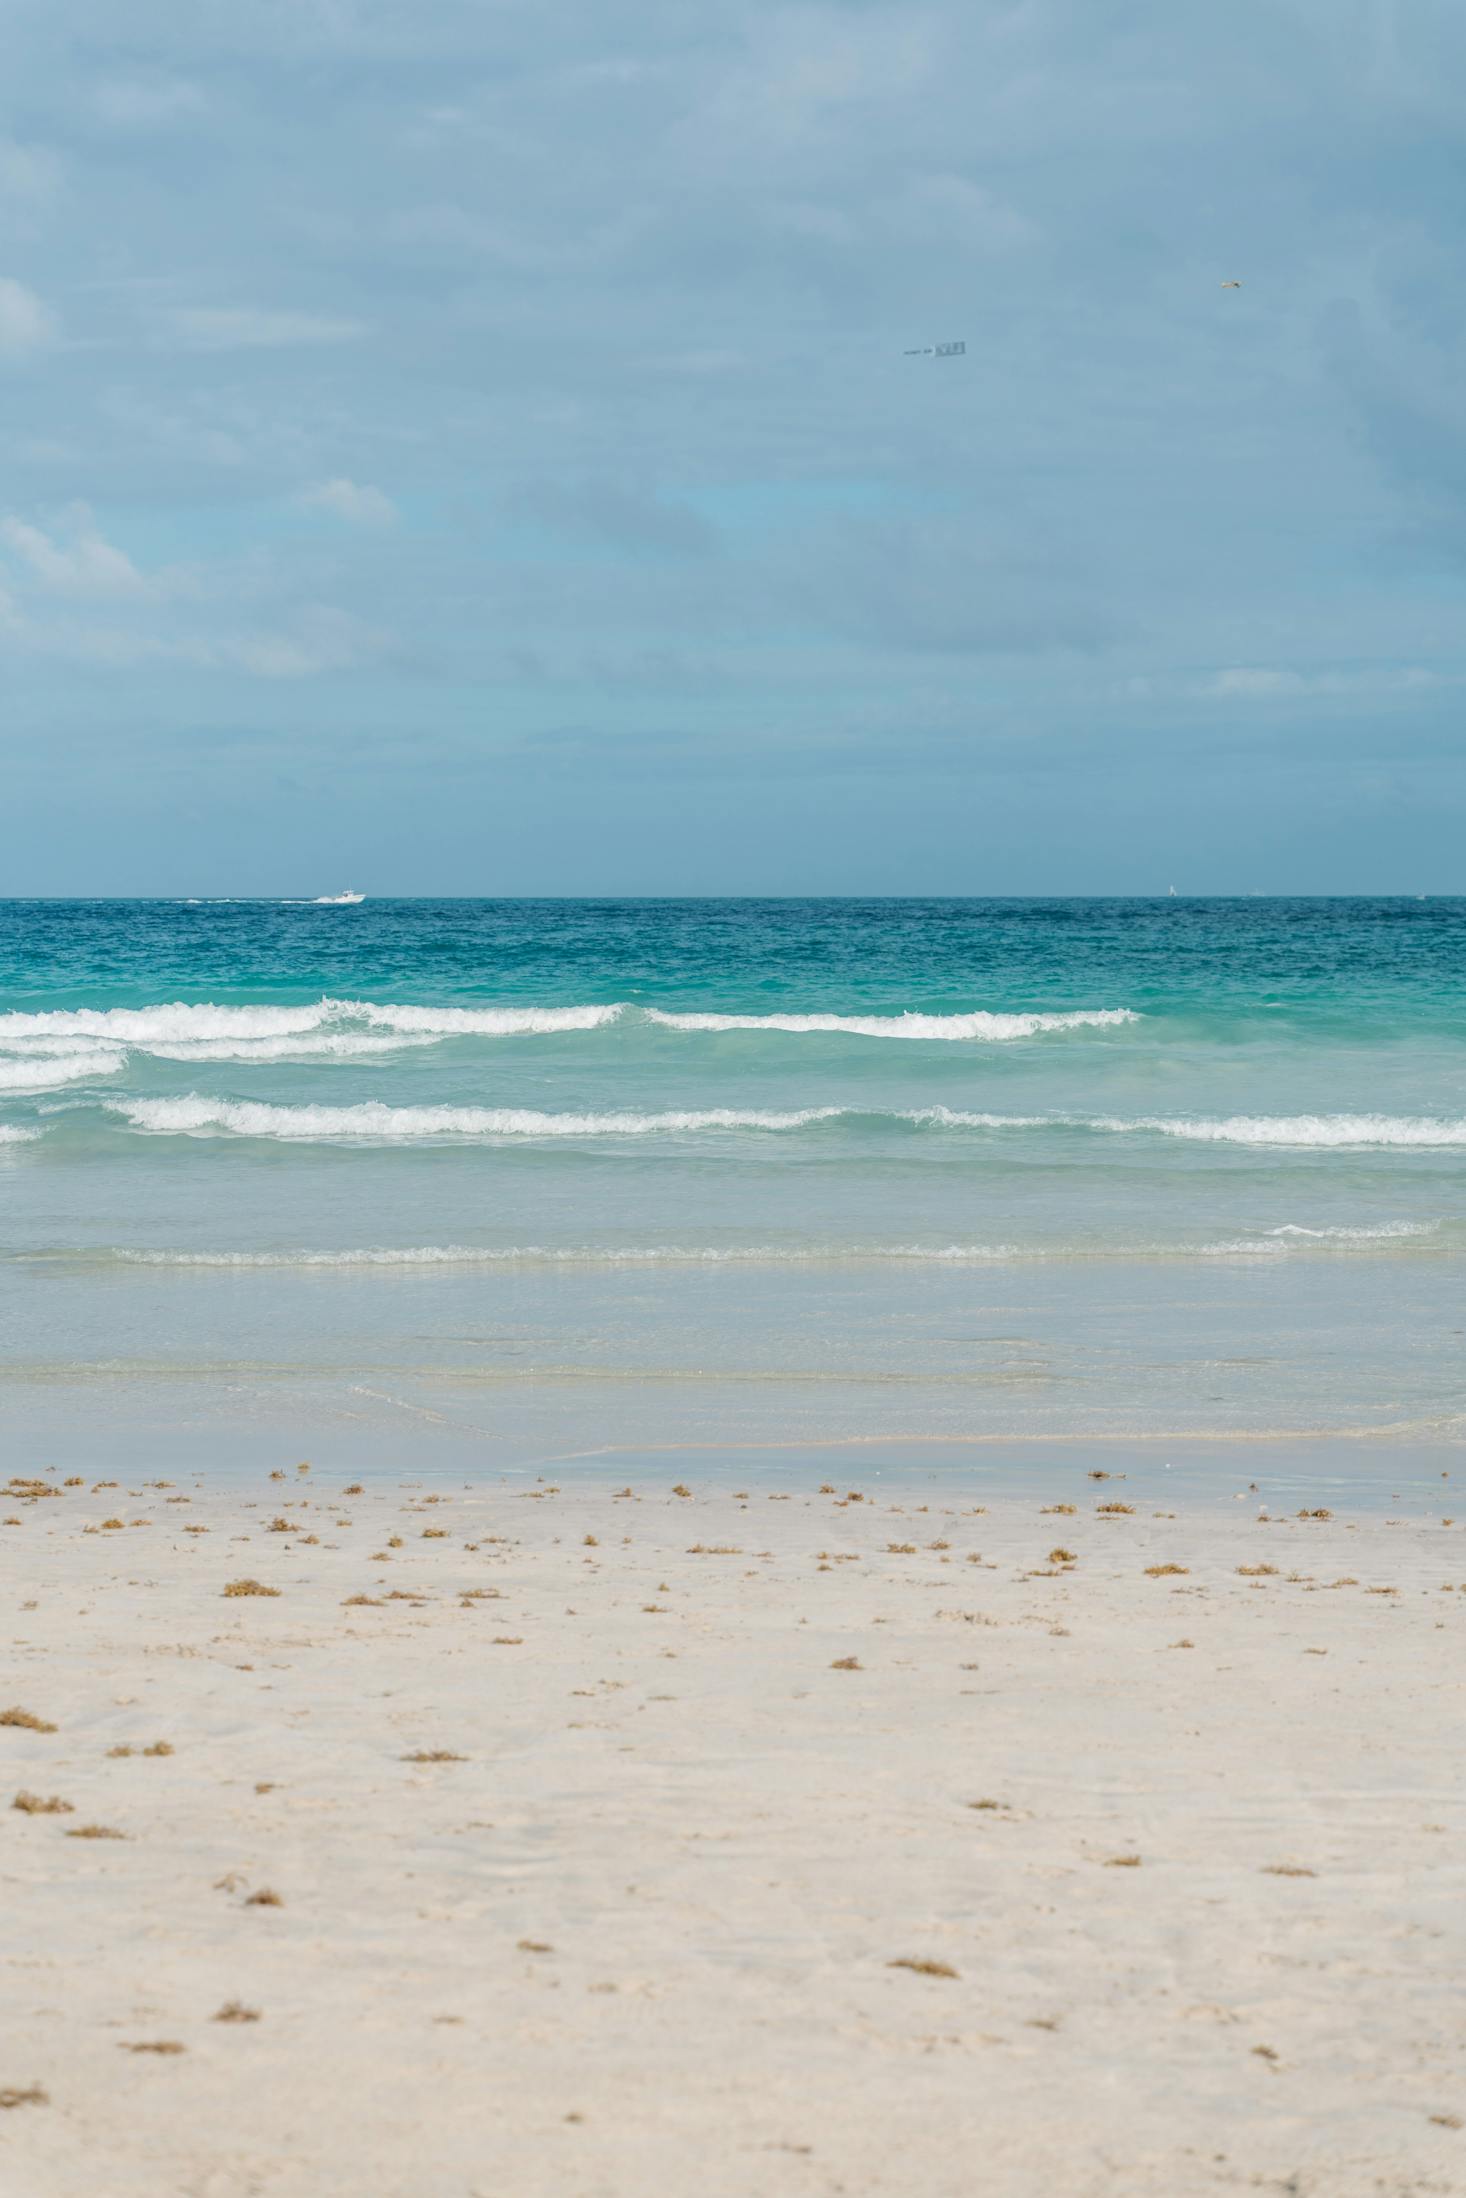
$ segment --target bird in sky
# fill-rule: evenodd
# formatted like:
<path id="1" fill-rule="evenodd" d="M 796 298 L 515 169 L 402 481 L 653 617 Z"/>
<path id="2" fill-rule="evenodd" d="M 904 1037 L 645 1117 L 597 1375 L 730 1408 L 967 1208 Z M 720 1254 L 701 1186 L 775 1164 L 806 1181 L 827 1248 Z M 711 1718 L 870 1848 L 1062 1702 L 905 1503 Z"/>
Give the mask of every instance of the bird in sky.
<path id="1" fill-rule="evenodd" d="M 1224 289 L 1239 289 L 1243 286 L 1240 281 L 1235 279 L 1229 279 L 1223 281 L 1221 285 Z"/>

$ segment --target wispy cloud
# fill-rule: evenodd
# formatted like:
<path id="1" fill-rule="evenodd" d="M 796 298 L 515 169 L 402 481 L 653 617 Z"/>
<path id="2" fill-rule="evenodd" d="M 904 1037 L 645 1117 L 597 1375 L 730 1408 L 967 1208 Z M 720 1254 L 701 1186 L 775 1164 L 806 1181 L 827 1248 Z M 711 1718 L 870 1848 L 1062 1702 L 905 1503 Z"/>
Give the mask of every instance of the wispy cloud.
<path id="1" fill-rule="evenodd" d="M 308 606 L 283 623 L 239 629 L 182 630 L 141 618 L 122 623 L 100 623 L 93 617 L 64 621 L 25 608 L 12 594 L 0 587 L 0 647 L 10 656 L 27 655 L 57 663 L 125 671 L 191 671 L 246 677 L 272 683 L 289 683 L 361 670 L 379 661 L 390 642 L 385 633 L 333 606 Z"/>
<path id="2" fill-rule="evenodd" d="M 48 148 L 24 144 L 9 138 L 0 138 L 0 207 L 27 215 L 54 202 L 60 182 L 62 164 Z"/>
<path id="3" fill-rule="evenodd" d="M 199 86 L 182 79 L 159 76 L 155 77 L 122 77 L 104 80 L 93 89 L 90 104 L 96 115 L 109 126 L 121 130 L 149 131 L 200 115 L 207 104 Z"/>
<path id="4" fill-rule="evenodd" d="M 1204 679 L 1197 690 L 1204 700 L 1263 703 L 1333 697 L 1366 699 L 1393 696 L 1423 695 L 1437 689 L 1459 685 L 1459 673 L 1417 665 L 1372 664 L 1302 670 L 1285 667 L 1238 666 L 1221 670 Z"/>
<path id="5" fill-rule="evenodd" d="M 303 346 L 330 345 L 355 341 L 367 334 L 365 324 L 353 319 L 293 311 L 242 307 L 224 308 L 174 308 L 165 315 L 165 337 L 190 350 L 206 352 L 294 348 Z"/>
<path id="6" fill-rule="evenodd" d="M 59 329 L 55 315 L 35 292 L 20 281 L 0 276 L 0 359 L 22 359 L 44 349 L 57 340 Z"/>
<path id="7" fill-rule="evenodd" d="M 1301 694 L 1308 690 L 1309 682 L 1298 672 L 1285 669 L 1243 666 L 1219 671 L 1203 684 L 1203 694 L 1219 699 L 1268 700 Z"/>
<path id="8" fill-rule="evenodd" d="M 284 628 L 251 632 L 211 644 L 207 661 L 237 668 L 265 680 L 296 680 L 361 668 L 378 658 L 386 644 L 384 635 L 344 611 L 326 605 L 305 608 Z"/>
<path id="9" fill-rule="evenodd" d="M 396 506 L 384 492 L 369 484 L 359 484 L 346 477 L 337 477 L 320 483 L 302 492 L 298 500 L 303 506 L 330 514 L 355 526 L 378 527 L 391 524 L 397 517 Z"/>
<path id="10" fill-rule="evenodd" d="M 8 650 L 61 662 L 122 668 L 174 666 L 284 683 L 358 669 L 380 657 L 388 641 L 374 623 L 332 604 L 314 602 L 283 609 L 280 598 L 290 584 L 267 553 L 256 548 L 213 565 L 171 566 L 148 571 L 104 535 L 90 507 L 78 502 L 40 523 L 13 513 L 0 518 L 0 638 Z"/>
<path id="11" fill-rule="evenodd" d="M 51 531 L 13 515 L 0 520 L 0 536 L 48 592 L 77 599 L 100 600 L 143 599 L 157 590 L 125 553 L 103 537 L 88 506 L 78 503 L 67 508 L 53 523 Z"/>
<path id="12" fill-rule="evenodd" d="M 520 484 L 511 491 L 506 506 L 515 517 L 549 532 L 599 541 L 632 552 L 660 552 L 672 555 L 704 555 L 717 545 L 714 528 L 698 513 L 684 504 L 649 492 L 637 484 L 600 479 L 570 484 L 547 482 Z"/>

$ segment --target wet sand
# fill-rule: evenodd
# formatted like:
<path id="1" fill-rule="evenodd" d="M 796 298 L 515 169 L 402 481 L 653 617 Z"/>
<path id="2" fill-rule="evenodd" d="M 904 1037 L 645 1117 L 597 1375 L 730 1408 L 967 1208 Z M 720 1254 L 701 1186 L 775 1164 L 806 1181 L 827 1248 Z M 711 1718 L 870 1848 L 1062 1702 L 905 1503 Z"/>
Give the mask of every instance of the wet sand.
<path id="1" fill-rule="evenodd" d="M 1330 2198 L 1466 2192 L 1466 2049 L 1460 2012 L 1466 1518 L 1432 1517 L 1257 1517 L 1257 1503 L 1158 1511 L 1117 1477 L 1091 1483 L 1075 1508 L 805 1487 L 785 1495 L 697 1483 L 424 1489 L 295 1471 L 242 1490 L 16 1482 L 0 1505 L 0 1791 L 6 1926 L 0 1972 L 0 2187 L 13 2198 L 791 2198 L 898 2193 L 934 2198 L 1167 2198 L 1252 2189 Z"/>

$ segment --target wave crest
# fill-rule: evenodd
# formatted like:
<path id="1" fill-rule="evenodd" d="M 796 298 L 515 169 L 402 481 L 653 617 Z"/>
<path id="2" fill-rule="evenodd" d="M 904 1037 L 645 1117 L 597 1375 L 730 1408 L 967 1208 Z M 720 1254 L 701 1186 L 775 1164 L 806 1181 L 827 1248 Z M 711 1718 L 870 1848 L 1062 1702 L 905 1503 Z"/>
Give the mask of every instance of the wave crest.
<path id="1" fill-rule="evenodd" d="M 531 1244 L 502 1247 L 480 1247 L 456 1245 L 285 1251 L 186 1251 L 117 1249 L 102 1255 L 124 1264 L 192 1268 L 247 1268 L 429 1267 L 443 1265 L 554 1264 L 826 1264 L 849 1260 L 962 1263 L 1002 1261 L 1022 1256 L 1018 1245 L 956 1245 L 929 1247 L 913 1244 L 874 1245 L 616 1246 L 549 1247 Z"/>
<path id="2" fill-rule="evenodd" d="M 1439 1221 L 1417 1222 L 1401 1221 L 1374 1225 L 1313 1227 L 1287 1224 L 1263 1232 L 1267 1237 L 1275 1239 L 1295 1239 L 1326 1242 L 1364 1242 L 1416 1238 L 1436 1234 L 1440 1227 Z"/>
<path id="3" fill-rule="evenodd" d="M 206 1044 L 249 1044 L 319 1037 L 356 1024 L 370 1030 L 416 1036 L 543 1034 L 599 1028 L 620 1018 L 620 1004 L 539 1007 L 462 1008 L 369 1002 L 325 997 L 314 1003 L 292 1006 L 172 1002 L 138 1008 L 70 1009 L 0 1015 L 0 1047 L 84 1037 L 149 1050 Z"/>
<path id="4" fill-rule="evenodd" d="M 1466 1119 L 1352 1114 L 1283 1116 L 1177 1117 L 1153 1116 L 1008 1115 L 962 1110 L 937 1105 L 908 1112 L 899 1118 L 915 1123 L 942 1128 L 1069 1130 L 1117 1135 L 1153 1134 L 1191 1141 L 1293 1149 L 1403 1148 L 1450 1149 L 1466 1145 Z"/>
<path id="5" fill-rule="evenodd" d="M 533 1007 L 464 1008 L 360 1003 L 333 1003 L 361 1017 L 369 1026 L 405 1033 L 440 1036 L 463 1035 L 539 1035 L 599 1029 L 618 1021 L 624 1012 L 622 1004 Z"/>
<path id="6" fill-rule="evenodd" d="M 1405 1222 L 1313 1228 L 1289 1224 L 1237 1239 L 1199 1243 L 1185 1239 L 1015 1243 L 834 1242 L 719 1244 L 464 1245 L 366 1246 L 326 1249 L 204 1250 L 126 1247 L 64 1248 L 7 1255 L 23 1263 L 113 1264 L 167 1269 L 266 1270 L 405 1269 L 521 1265 L 827 1265 L 849 1263 L 976 1265 L 1247 1258 L 1275 1261 L 1414 1242 L 1439 1235 L 1440 1222 Z"/>
<path id="7" fill-rule="evenodd" d="M 638 1113 L 549 1113 L 531 1109 L 460 1106 L 392 1106 L 375 1101 L 335 1107 L 218 1100 L 192 1094 L 175 1098 L 106 1101 L 107 1109 L 124 1117 L 136 1129 L 155 1134 L 221 1133 L 293 1141 L 365 1140 L 395 1142 L 442 1138 L 634 1136 L 730 1129 L 787 1130 L 841 1114 L 840 1108 L 810 1108 L 786 1112 L 729 1108 Z"/>
<path id="8" fill-rule="evenodd" d="M 1289 1116 L 1273 1116 L 1097 1118 L 1086 1126 L 1121 1134 L 1147 1130 L 1179 1139 L 1260 1147 L 1289 1147 L 1297 1149 L 1382 1148 L 1450 1148 L 1466 1146 L 1466 1119 L 1368 1114 L 1313 1114 Z"/>
<path id="9" fill-rule="evenodd" d="M 1457 1149 L 1466 1146 L 1466 1119 L 1369 1115 L 1138 1117 L 1000 1114 L 933 1106 L 892 1112 L 832 1104 L 780 1109 L 721 1107 L 556 1113 L 531 1108 L 454 1105 L 393 1105 L 376 1100 L 338 1106 L 239 1101 L 191 1093 L 174 1097 L 105 1100 L 103 1104 L 137 1129 L 154 1134 L 217 1133 L 300 1142 L 364 1139 L 392 1143 L 431 1139 L 634 1137 L 715 1131 L 786 1132 L 836 1120 L 925 1130 L 1032 1131 L 1124 1136 L 1145 1135 L 1273 1149 Z M 81 1074 L 84 1063 L 35 1063 L 35 1070 Z"/>
<path id="10" fill-rule="evenodd" d="M 999 1043 L 1076 1029 L 1117 1027 L 1142 1020 L 1129 1008 L 998 1013 L 846 1015 L 821 1012 L 754 1015 L 630 1008 L 624 1003 L 473 1006 L 376 1002 L 328 997 L 302 1005 L 193 1003 L 178 1001 L 141 1007 L 83 1008 L 0 1014 L 0 1048 L 8 1052 L 69 1049 L 89 1042 L 124 1046 L 170 1059 L 262 1061 L 362 1056 L 399 1046 L 453 1038 L 541 1036 L 602 1030 L 630 1015 L 653 1027 L 685 1033 L 765 1032 L 792 1035 L 819 1034 L 902 1040 Z"/>
<path id="11" fill-rule="evenodd" d="M 825 1013 L 751 1015 L 645 1010 L 646 1019 L 653 1024 L 686 1032 L 768 1031 L 790 1034 L 830 1034 L 888 1039 L 961 1042 L 1008 1042 L 1036 1035 L 1072 1029 L 1113 1027 L 1142 1020 L 1135 1010 L 1118 1008 L 1053 1012 L 974 1012 L 938 1015 L 907 1011 L 898 1014 L 853 1016 Z"/>
<path id="12" fill-rule="evenodd" d="M 117 1073 L 125 1065 L 125 1053 L 120 1049 L 98 1046 L 75 1052 L 29 1055 L 0 1061 L 0 1093 L 40 1092 L 90 1077 Z"/>

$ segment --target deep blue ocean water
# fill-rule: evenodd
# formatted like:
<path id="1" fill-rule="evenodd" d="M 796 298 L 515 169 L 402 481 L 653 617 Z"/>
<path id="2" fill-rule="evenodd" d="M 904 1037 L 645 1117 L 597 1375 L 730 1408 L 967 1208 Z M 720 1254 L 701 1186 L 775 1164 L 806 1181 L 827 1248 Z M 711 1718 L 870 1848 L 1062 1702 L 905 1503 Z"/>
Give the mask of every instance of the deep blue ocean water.
<path id="1" fill-rule="evenodd" d="M 91 1461 L 107 1446 L 251 1457 L 279 1443 L 494 1462 L 665 1444 L 954 1443 L 1278 1441 L 1440 1447 L 1460 1438 L 1466 1223 L 1466 900 L 1155 901 L 59 902 L 0 904 L 0 1402 L 21 1445 Z"/>

